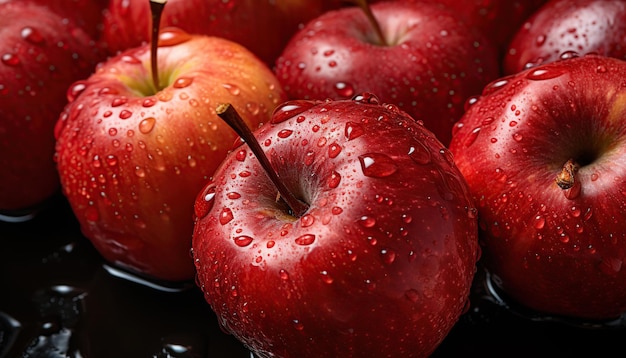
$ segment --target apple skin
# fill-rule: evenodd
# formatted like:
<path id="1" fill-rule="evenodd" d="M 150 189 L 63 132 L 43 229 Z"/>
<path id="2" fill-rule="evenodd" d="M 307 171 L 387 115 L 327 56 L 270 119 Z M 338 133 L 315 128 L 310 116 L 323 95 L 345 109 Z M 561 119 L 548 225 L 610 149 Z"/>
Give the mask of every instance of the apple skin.
<path id="1" fill-rule="evenodd" d="M 496 285 L 517 302 L 539 313 L 588 320 L 614 319 L 626 311 L 626 270 L 623 263 L 626 258 L 626 180 L 626 163 L 623 158 L 626 145 L 626 62 L 617 59 L 588 55 L 542 65 L 499 80 L 488 86 L 455 127 L 455 132 L 450 147 L 459 168 L 468 182 L 479 211 L 479 221 L 483 263 L 495 278 Z M 564 190 L 557 185 L 555 179 L 570 158 L 581 166 L 575 174 L 576 182 L 572 188 Z"/>
<path id="2" fill-rule="evenodd" d="M 294 194 L 311 205 L 301 218 L 290 216 L 282 202 L 278 202 L 275 188 L 246 144 L 232 151 L 196 199 L 193 247 L 198 283 L 225 330 L 232 333 L 259 357 L 342 357 L 387 356 L 398 357 L 427 356 L 438 346 L 466 308 L 478 253 L 476 214 L 466 185 L 447 149 L 433 134 L 394 105 L 384 105 L 372 94 L 364 94 L 354 99 L 318 102 L 301 100 L 289 101 L 278 107 L 271 122 L 258 129 L 255 134 L 279 175 Z"/>
<path id="3" fill-rule="evenodd" d="M 504 58 L 504 68 L 505 74 L 512 74 L 540 64 L 552 62 L 563 57 L 570 57 L 574 54 L 582 55 L 592 53 L 600 55 L 626 59 L 626 3 L 622 1 L 572 0 L 555 0 L 549 2 L 534 14 L 517 32 L 511 42 Z"/>
<path id="4" fill-rule="evenodd" d="M 156 92 L 152 85 L 149 45 L 128 50 L 100 64 L 93 75 L 71 87 L 68 92 L 70 102 L 61 115 L 55 130 L 57 141 L 56 156 L 63 192 L 68 199 L 84 233 L 108 262 L 153 279 L 169 281 L 192 280 L 195 270 L 189 253 L 193 228 L 193 206 L 196 195 L 232 147 L 236 134 L 215 115 L 215 103 L 228 101 L 238 108 L 250 126 L 254 127 L 269 120 L 273 109 L 287 98 L 270 69 L 245 48 L 233 42 L 219 38 L 188 34 L 180 29 L 169 28 L 161 32 L 158 54 L 162 90 Z"/>
<path id="5" fill-rule="evenodd" d="M 304 23 L 327 10 L 340 7 L 341 0 L 230 0 L 169 0 L 161 19 L 163 26 L 176 26 L 190 33 L 194 33 L 222 37 L 242 44 L 271 66 L 293 33 Z M 150 18 L 148 1 L 111 0 L 104 14 L 104 24 L 103 39 L 110 51 L 114 53 L 140 45 L 150 39 Z"/>
<path id="6" fill-rule="evenodd" d="M 388 42 L 388 46 L 381 45 L 372 25 L 359 7 L 349 7 L 327 12 L 310 22 L 293 36 L 278 59 L 274 71 L 291 99 L 348 99 L 357 93 L 366 91 L 374 93 L 384 102 L 396 104 L 414 118 L 422 121 L 445 145 L 449 143 L 452 126 L 462 115 L 465 101 L 469 96 L 478 94 L 485 85 L 500 75 L 497 52 L 480 33 L 469 28 L 459 20 L 456 15 L 435 4 L 392 1 L 372 4 L 371 9 L 377 19 Z"/>
<path id="7" fill-rule="evenodd" d="M 89 75 L 103 54 L 94 46 L 93 41 L 84 31 L 42 6 L 24 1 L 18 2 L 0 3 L 0 15 L 11 20 L 0 24 L 0 166 L 2 170 L 0 177 L 0 213 L 8 215 L 20 215 L 30 213 L 59 191 L 59 179 L 53 159 L 54 143 L 53 129 L 59 114 L 67 102 L 65 92 L 72 82 Z"/>

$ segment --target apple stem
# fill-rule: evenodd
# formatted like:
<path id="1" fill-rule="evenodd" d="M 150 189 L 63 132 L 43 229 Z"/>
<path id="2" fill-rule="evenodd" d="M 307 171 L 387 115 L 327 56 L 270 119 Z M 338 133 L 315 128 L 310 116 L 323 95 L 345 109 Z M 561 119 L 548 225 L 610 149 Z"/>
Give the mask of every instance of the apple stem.
<path id="1" fill-rule="evenodd" d="M 151 70 L 153 85 L 155 89 L 155 93 L 161 90 L 159 79 L 157 60 L 158 41 L 160 29 L 160 24 L 163 11 L 167 0 L 150 0 L 150 9 L 152 17 L 152 23 L 151 48 Z"/>
<path id="2" fill-rule="evenodd" d="M 289 207 L 292 215 L 296 217 L 301 217 L 308 210 L 309 206 L 297 198 L 286 186 L 272 166 L 270 162 L 253 133 L 233 106 L 228 103 L 223 104 L 219 104 L 216 108 L 217 115 L 229 125 L 248 145 L 259 161 L 265 171 L 278 190 L 277 201 L 282 198 Z"/>
<path id="3" fill-rule="evenodd" d="M 378 21 L 374 15 L 372 11 L 368 0 L 350 0 L 358 6 L 364 11 L 366 15 L 373 27 L 380 41 L 382 46 L 388 46 L 388 44 Z"/>
<path id="4" fill-rule="evenodd" d="M 573 187 L 576 181 L 575 175 L 579 167 L 579 166 L 573 159 L 569 159 L 563 166 L 561 170 L 557 175 L 555 180 L 557 185 L 562 189 L 565 190 L 569 189 Z"/>

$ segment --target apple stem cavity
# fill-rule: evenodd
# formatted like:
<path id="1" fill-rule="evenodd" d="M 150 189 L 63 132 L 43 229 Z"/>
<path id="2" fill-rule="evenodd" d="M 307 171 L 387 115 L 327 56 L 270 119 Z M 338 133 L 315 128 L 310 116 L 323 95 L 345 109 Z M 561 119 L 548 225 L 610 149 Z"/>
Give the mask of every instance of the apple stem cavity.
<path id="1" fill-rule="evenodd" d="M 372 24 L 382 46 L 387 46 L 389 45 L 380 26 L 380 24 L 374 15 L 372 11 L 368 0 L 350 0 L 355 4 L 361 8 L 365 13 L 371 24 Z"/>
<path id="2" fill-rule="evenodd" d="M 161 88 L 160 85 L 158 71 L 157 55 L 158 47 L 158 41 L 160 29 L 160 24 L 163 11 L 167 0 L 150 0 L 150 9 L 152 17 L 152 23 L 151 48 L 151 70 L 153 85 L 157 93 Z"/>
<path id="3" fill-rule="evenodd" d="M 270 162 L 253 133 L 247 125 L 240 115 L 232 105 L 227 103 L 217 105 L 216 110 L 217 115 L 229 125 L 240 137 L 245 142 L 246 142 L 259 161 L 261 165 L 278 191 L 276 201 L 282 199 L 289 207 L 291 216 L 300 217 L 305 214 L 309 207 L 308 205 L 300 200 L 287 188 L 282 180 L 272 166 Z"/>
<path id="4" fill-rule="evenodd" d="M 562 189 L 565 190 L 569 189 L 573 187 L 576 181 L 575 175 L 579 167 L 577 163 L 573 159 L 569 159 L 563 166 L 561 170 L 557 175 L 555 180 L 557 185 Z"/>

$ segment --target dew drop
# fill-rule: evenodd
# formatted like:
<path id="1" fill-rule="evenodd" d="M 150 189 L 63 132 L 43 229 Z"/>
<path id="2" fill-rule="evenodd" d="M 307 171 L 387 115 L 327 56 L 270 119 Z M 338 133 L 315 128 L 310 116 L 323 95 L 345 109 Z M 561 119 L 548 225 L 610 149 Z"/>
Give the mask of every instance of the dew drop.
<path id="1" fill-rule="evenodd" d="M 225 225 L 232 221 L 234 217 L 231 209 L 229 208 L 223 208 L 219 216 L 219 221 L 221 225 Z"/>
<path id="2" fill-rule="evenodd" d="M 283 122 L 312 108 L 316 103 L 312 101 L 304 100 L 292 100 L 286 102 L 279 106 L 275 109 L 270 123 L 275 124 Z"/>
<path id="3" fill-rule="evenodd" d="M 32 44 L 38 45 L 43 43 L 44 42 L 44 38 L 38 30 L 28 26 L 22 29 L 20 33 L 21 37 Z"/>
<path id="4" fill-rule="evenodd" d="M 515 141 L 518 142 L 522 141 L 523 137 L 522 134 L 518 133 L 514 133 L 513 136 L 512 136 Z"/>
<path id="5" fill-rule="evenodd" d="M 147 134 L 151 132 L 155 126 L 156 120 L 154 117 L 150 117 L 143 119 L 139 124 L 139 131 L 144 134 Z"/>
<path id="6" fill-rule="evenodd" d="M 127 55 L 123 55 L 121 58 L 122 61 L 129 64 L 140 64 L 141 62 L 141 60 L 140 60 L 134 56 Z"/>
<path id="7" fill-rule="evenodd" d="M 310 214 L 306 214 L 300 218 L 301 225 L 302 227 L 306 227 L 311 226 L 315 221 L 315 217 L 312 215 Z"/>
<path id="8" fill-rule="evenodd" d="M 295 243 L 299 245 L 304 246 L 311 245 L 315 240 L 315 235 L 311 234 L 304 234 L 306 235 L 299 236 L 299 237 L 295 239 Z"/>
<path id="9" fill-rule="evenodd" d="M 183 43 L 188 41 L 192 38 L 190 34 L 179 28 L 175 27 L 168 27 L 162 31 L 159 35 L 158 41 L 158 45 L 162 47 L 175 46 Z"/>
<path id="10" fill-rule="evenodd" d="M 342 82 L 339 82 L 335 83 L 334 88 L 335 92 L 340 96 L 346 98 L 350 98 L 354 96 L 354 92 L 355 92 L 354 88 L 350 83 Z"/>
<path id="11" fill-rule="evenodd" d="M 534 226 L 535 228 L 539 230 L 543 229 L 545 226 L 546 221 L 544 217 L 540 215 L 538 215 L 535 217 Z"/>
<path id="12" fill-rule="evenodd" d="M 87 87 L 86 82 L 84 81 L 77 81 L 71 86 L 67 92 L 67 98 L 69 102 L 74 102 L 77 97 L 81 95 Z"/>
<path id="13" fill-rule="evenodd" d="M 241 162 L 245 161 L 247 154 L 247 153 L 246 149 L 241 149 L 237 151 L 235 155 L 235 159 Z"/>
<path id="14" fill-rule="evenodd" d="M 117 165 L 118 163 L 118 158 L 114 155 L 107 155 L 105 158 L 105 163 L 107 163 L 107 165 L 112 167 Z"/>
<path id="15" fill-rule="evenodd" d="M 529 72 L 526 76 L 528 79 L 537 81 L 540 80 L 546 80 L 555 78 L 560 76 L 564 74 L 566 70 L 547 69 L 543 68 L 539 68 Z"/>
<path id="16" fill-rule="evenodd" d="M 144 178 L 146 174 L 145 169 L 139 166 L 136 166 L 135 169 L 135 175 L 140 178 Z"/>
<path id="17" fill-rule="evenodd" d="M 394 251 L 386 249 L 384 249 L 380 251 L 381 257 L 384 263 L 388 265 L 392 264 L 395 260 L 396 258 L 396 254 Z"/>
<path id="18" fill-rule="evenodd" d="M 304 329 L 304 325 L 300 322 L 297 320 L 293 320 L 293 324 L 295 329 L 298 331 L 302 331 Z"/>
<path id="19" fill-rule="evenodd" d="M 304 161 L 305 165 L 309 166 L 314 162 L 315 158 L 315 152 L 312 150 L 306 151 Z"/>
<path id="20" fill-rule="evenodd" d="M 421 165 L 425 165 L 431 162 L 431 154 L 422 142 L 416 142 L 415 145 L 410 147 L 408 153 L 409 157 L 415 162 Z"/>
<path id="21" fill-rule="evenodd" d="M 232 95 L 236 96 L 240 94 L 241 90 L 237 85 L 225 83 L 226 84 L 222 84 L 223 88 L 224 88 Z"/>
<path id="22" fill-rule="evenodd" d="M 187 87 L 192 84 L 193 80 L 193 78 L 191 77 L 180 77 L 173 83 L 173 87 L 178 89 Z"/>
<path id="23" fill-rule="evenodd" d="M 8 66 L 14 67 L 19 65 L 21 62 L 19 58 L 15 55 L 10 53 L 5 53 L 1 58 L 2 63 L 3 63 Z"/>
<path id="24" fill-rule="evenodd" d="M 157 102 L 157 100 L 155 98 L 151 97 L 144 99 L 142 103 L 142 106 L 148 108 L 154 106 Z"/>
<path id="25" fill-rule="evenodd" d="M 283 139 L 288 137 L 293 134 L 293 130 L 285 129 L 278 131 L 277 135 L 279 138 L 283 138 Z"/>
<path id="26" fill-rule="evenodd" d="M 353 96 L 352 100 L 359 103 L 370 104 L 380 104 L 380 101 L 378 97 L 372 93 L 366 92 Z"/>
<path id="27" fill-rule="evenodd" d="M 365 176 L 379 178 L 387 177 L 395 173 L 398 169 L 398 167 L 394 160 L 388 156 L 384 154 L 378 153 L 368 153 L 358 157 L 360 162 L 363 173 Z"/>
<path id="28" fill-rule="evenodd" d="M 113 100 L 111 104 L 112 107 L 118 107 L 127 103 L 128 99 L 125 97 L 118 97 Z M 121 118 L 121 115 L 120 116 Z"/>
<path id="29" fill-rule="evenodd" d="M 342 150 L 342 148 L 338 143 L 334 142 L 334 143 L 330 145 L 328 149 L 328 153 L 330 158 L 335 158 L 339 155 Z"/>
<path id="30" fill-rule="evenodd" d="M 241 247 L 245 247 L 251 244 L 253 240 L 253 238 L 249 236 L 245 235 L 241 235 L 243 236 L 238 236 L 234 238 L 234 242 L 237 246 Z"/>
<path id="31" fill-rule="evenodd" d="M 343 209 L 341 207 L 335 206 L 331 209 L 331 213 L 334 215 L 338 215 L 342 213 L 343 211 Z"/>
<path id="32" fill-rule="evenodd" d="M 333 171 L 329 177 L 328 180 L 328 186 L 331 188 L 337 188 L 340 183 L 341 179 L 341 175 L 338 172 L 334 171 Z"/>
<path id="33" fill-rule="evenodd" d="M 370 228 L 376 225 L 376 219 L 372 217 L 363 215 L 365 216 L 360 217 L 359 222 L 363 227 Z"/>
<path id="34" fill-rule="evenodd" d="M 287 271 L 283 269 L 282 268 L 279 272 L 279 276 L 281 280 L 285 280 L 283 281 L 289 280 L 289 275 Z"/>
<path id="35" fill-rule="evenodd" d="M 240 194 L 236 192 L 230 192 L 225 195 L 229 198 L 229 199 L 234 200 L 241 198 L 241 194 Z"/>
<path id="36" fill-rule="evenodd" d="M 332 284 L 334 280 L 329 274 L 327 271 L 321 271 L 320 273 L 322 277 L 322 281 L 327 284 Z"/>
<path id="37" fill-rule="evenodd" d="M 468 147 L 472 145 L 476 140 L 477 139 L 479 134 L 480 134 L 481 127 L 476 127 L 471 131 L 465 141 L 465 146 Z"/>
<path id="38" fill-rule="evenodd" d="M 344 130 L 345 136 L 348 140 L 352 140 L 359 137 L 365 133 L 365 131 L 362 125 L 363 124 L 352 122 L 347 122 Z"/>

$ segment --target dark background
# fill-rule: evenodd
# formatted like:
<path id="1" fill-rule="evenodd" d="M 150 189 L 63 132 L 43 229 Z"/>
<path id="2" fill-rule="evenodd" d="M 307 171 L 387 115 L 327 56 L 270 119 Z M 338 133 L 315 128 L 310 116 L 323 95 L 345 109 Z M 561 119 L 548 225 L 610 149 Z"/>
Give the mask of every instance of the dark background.
<path id="1" fill-rule="evenodd" d="M 68 357 L 97 358 L 120 357 L 173 357 L 250 358 L 250 353 L 235 339 L 221 330 L 213 313 L 197 287 L 192 284 L 186 289 L 176 292 L 159 291 L 112 275 L 105 269 L 106 265 L 87 239 L 81 235 L 78 225 L 66 201 L 61 197 L 53 199 L 33 220 L 22 223 L 0 222 L 0 357 Z M 626 357 L 626 320 L 595 324 L 561 321 L 534 316 L 510 304 L 505 304 L 487 288 L 484 272 L 479 269 L 472 294 L 470 310 L 464 314 L 433 356 L 438 357 L 529 357 L 557 356 L 562 357 Z"/>

